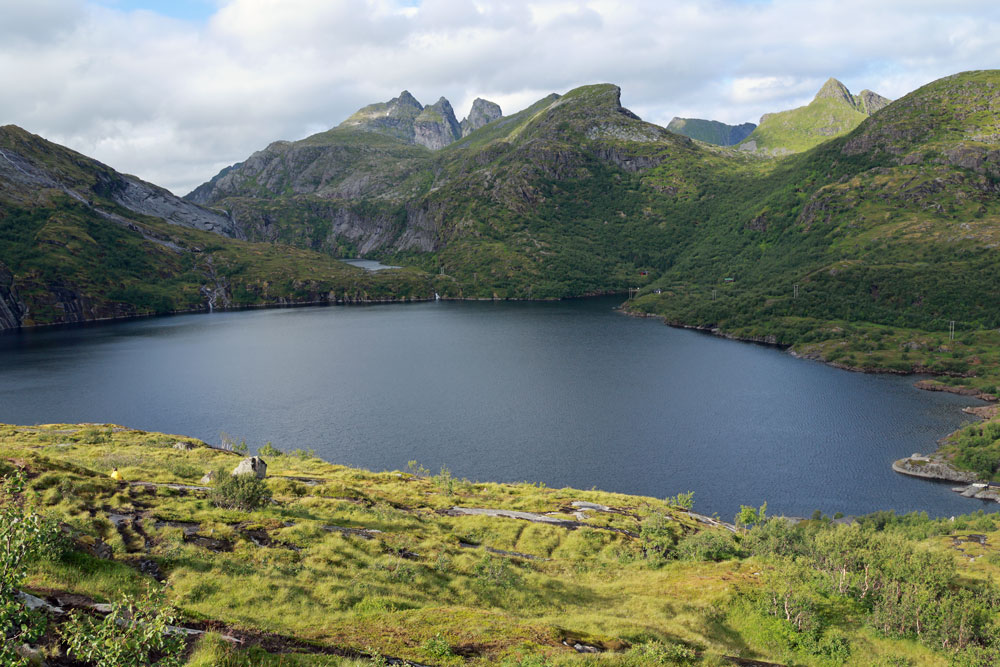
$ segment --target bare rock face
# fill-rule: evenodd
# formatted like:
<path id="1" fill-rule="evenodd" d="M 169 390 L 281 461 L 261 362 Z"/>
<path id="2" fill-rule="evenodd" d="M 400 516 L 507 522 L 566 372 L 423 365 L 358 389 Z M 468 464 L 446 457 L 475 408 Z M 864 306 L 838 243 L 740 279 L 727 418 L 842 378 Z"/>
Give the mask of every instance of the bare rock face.
<path id="1" fill-rule="evenodd" d="M 0 331 L 6 329 L 17 328 L 21 326 L 25 312 L 25 307 L 18 295 L 14 286 L 14 279 L 12 274 L 3 263 L 0 263 Z"/>
<path id="2" fill-rule="evenodd" d="M 437 102 L 424 108 L 414 121 L 414 142 L 433 150 L 437 150 L 446 146 L 461 137 L 461 129 L 455 117 L 453 109 L 446 97 L 441 97 Z"/>
<path id="3" fill-rule="evenodd" d="M 344 129 L 354 129 L 366 132 L 372 132 L 401 139 L 409 143 L 414 143 L 414 122 L 425 108 L 405 89 L 399 96 L 386 102 L 369 105 L 360 109 L 337 127 Z"/>
<path id="4" fill-rule="evenodd" d="M 172 224 L 204 230 L 233 238 L 243 238 L 239 228 L 229 216 L 222 212 L 205 208 L 199 205 L 177 197 L 168 191 L 152 184 L 128 176 L 112 173 L 98 175 L 98 182 L 92 187 L 95 193 L 106 196 L 125 208 L 136 213 L 158 217 Z"/>
<path id="5" fill-rule="evenodd" d="M 469 115 L 461 121 L 460 126 L 461 136 L 464 137 L 489 123 L 502 117 L 502 112 L 500 106 L 493 102 L 480 98 L 476 98 L 473 103 Z"/>
<path id="6" fill-rule="evenodd" d="M 244 458 L 237 467 L 233 470 L 232 475 L 254 474 L 259 479 L 264 479 L 266 476 L 267 463 L 258 456 Z"/>
<path id="7" fill-rule="evenodd" d="M 876 93 L 870 90 L 866 89 L 860 92 L 855 98 L 856 103 L 860 111 L 870 115 L 880 110 L 892 102 L 891 100 Z"/>

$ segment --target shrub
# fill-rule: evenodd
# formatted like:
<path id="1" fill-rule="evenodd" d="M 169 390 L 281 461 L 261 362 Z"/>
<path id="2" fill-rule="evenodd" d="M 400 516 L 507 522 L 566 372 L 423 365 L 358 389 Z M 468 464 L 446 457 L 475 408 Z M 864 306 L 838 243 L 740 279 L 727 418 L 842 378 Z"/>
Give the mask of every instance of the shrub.
<path id="1" fill-rule="evenodd" d="M 253 474 L 231 475 L 219 470 L 216 474 L 217 484 L 212 494 L 212 502 L 216 507 L 246 511 L 252 511 L 263 507 L 270 503 L 272 496 L 271 491 L 263 480 L 259 479 Z"/>
<path id="2" fill-rule="evenodd" d="M 440 658 L 447 658 L 455 655 L 448 641 L 439 633 L 425 641 L 422 647 L 425 653 L 431 657 Z"/>
<path id="3" fill-rule="evenodd" d="M 693 649 L 682 644 L 651 641 L 633 646 L 627 653 L 628 665 L 680 665 L 693 663 L 697 658 L 697 654 Z"/>
<path id="4" fill-rule="evenodd" d="M 732 534 L 728 532 L 712 531 L 705 530 L 691 535 L 678 542 L 677 547 L 677 555 L 679 559 L 698 561 L 720 561 L 738 557 L 741 552 Z"/>
<path id="5" fill-rule="evenodd" d="M 669 505 L 674 506 L 689 510 L 693 508 L 693 500 L 694 492 L 690 491 L 685 493 L 679 493 L 675 496 L 667 497 L 664 501 Z"/>
<path id="6" fill-rule="evenodd" d="M 58 544 L 59 532 L 54 525 L 26 507 L 21 496 L 25 483 L 25 473 L 16 471 L 0 479 L 0 639 L 0 665 L 20 664 L 20 659 L 15 652 L 15 646 L 36 640 L 44 630 L 44 617 L 27 611 L 16 595 L 26 575 L 28 565 L 50 546 Z"/>
<path id="7" fill-rule="evenodd" d="M 677 542 L 676 525 L 670 516 L 659 512 L 653 512 L 642 520 L 640 528 L 640 538 L 644 554 L 648 559 L 664 559 Z"/>
<path id="8" fill-rule="evenodd" d="M 284 455 L 284 452 L 277 448 L 273 446 L 269 440 L 265 445 L 259 448 L 258 451 L 259 456 L 266 457 L 279 457 Z"/>
<path id="9" fill-rule="evenodd" d="M 69 621 L 60 628 L 60 633 L 67 644 L 69 654 L 76 659 L 102 667 L 140 667 L 148 665 L 172 667 L 181 665 L 185 642 L 181 635 L 167 633 L 167 627 L 173 623 L 175 618 L 173 610 L 166 606 L 162 594 L 152 592 L 140 598 L 126 596 L 111 605 L 111 612 L 101 620 L 74 611 Z"/>
<path id="10" fill-rule="evenodd" d="M 473 572 L 475 578 L 474 585 L 482 591 L 493 589 L 507 590 L 513 588 L 519 584 L 520 578 L 515 570 L 511 567 L 506 559 L 486 554 L 475 566 Z"/>

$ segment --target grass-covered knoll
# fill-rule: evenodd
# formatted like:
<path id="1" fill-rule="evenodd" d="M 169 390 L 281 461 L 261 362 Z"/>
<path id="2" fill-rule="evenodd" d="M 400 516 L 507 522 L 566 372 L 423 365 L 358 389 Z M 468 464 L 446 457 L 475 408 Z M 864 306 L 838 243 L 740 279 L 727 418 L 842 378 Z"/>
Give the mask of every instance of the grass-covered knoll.
<path id="1" fill-rule="evenodd" d="M 686 512 L 684 494 L 664 500 L 525 484 L 475 483 L 429 472 L 413 462 L 404 472 L 369 472 L 326 463 L 301 450 L 263 446 L 273 503 L 251 513 L 217 506 L 199 482 L 207 470 L 224 477 L 241 458 L 189 438 L 101 425 L 0 426 L 0 475 L 25 470 L 28 489 L 15 500 L 65 526 L 69 546 L 33 563 L 23 587 L 50 601 L 79 607 L 161 587 L 185 626 L 213 631 L 193 639 L 188 665 L 385 664 L 385 658 L 405 658 L 425 664 L 575 665 L 724 664 L 731 656 L 805 665 L 966 664 L 996 658 L 993 640 L 998 594 L 990 578 L 1000 564 L 993 554 L 1000 535 L 995 514 L 944 521 L 879 513 L 847 527 L 820 517 L 795 525 L 747 507 L 741 514 L 746 529 L 708 528 Z M 462 516 L 453 507 L 529 512 L 566 525 L 499 516 Z M 61 616 L 53 618 L 41 646 L 56 653 Z M 974 552 L 956 550 L 970 531 L 986 535 Z M 574 643 L 599 648 L 599 654 L 577 653 Z M 125 479 L 118 483 L 107 475 L 116 466 Z"/>

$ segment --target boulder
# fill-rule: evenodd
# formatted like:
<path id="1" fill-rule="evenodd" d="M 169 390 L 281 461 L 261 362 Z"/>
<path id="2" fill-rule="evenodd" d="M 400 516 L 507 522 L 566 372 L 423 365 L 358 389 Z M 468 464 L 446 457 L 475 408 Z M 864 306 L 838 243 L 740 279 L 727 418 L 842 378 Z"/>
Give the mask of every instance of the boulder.
<path id="1" fill-rule="evenodd" d="M 267 463 L 259 457 L 250 457 L 244 458 L 237 467 L 233 470 L 232 475 L 255 474 L 258 479 L 264 479 L 266 476 Z"/>
<path id="2" fill-rule="evenodd" d="M 177 441 L 173 446 L 174 449 L 182 451 L 186 451 L 194 449 L 194 444 L 187 442 Z"/>
<path id="3" fill-rule="evenodd" d="M 214 471 L 209 471 L 201 478 L 200 483 L 204 485 L 208 485 L 215 481 L 215 475 Z"/>

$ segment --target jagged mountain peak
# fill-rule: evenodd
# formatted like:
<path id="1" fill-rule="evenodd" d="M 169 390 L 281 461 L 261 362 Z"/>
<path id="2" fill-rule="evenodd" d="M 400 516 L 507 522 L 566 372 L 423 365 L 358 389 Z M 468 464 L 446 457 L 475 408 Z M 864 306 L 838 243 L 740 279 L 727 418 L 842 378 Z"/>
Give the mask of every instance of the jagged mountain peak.
<path id="1" fill-rule="evenodd" d="M 424 146 L 432 150 L 437 150 L 446 146 L 461 137 L 461 130 L 450 103 L 443 95 L 435 104 L 426 106 L 414 121 L 414 143 Z"/>
<path id="2" fill-rule="evenodd" d="M 757 128 L 740 145 L 741 149 L 779 155 L 807 150 L 834 137 L 840 136 L 852 130 L 873 113 L 888 105 L 891 101 L 867 89 L 858 95 L 853 95 L 846 85 L 832 76 L 820 88 L 810 103 L 802 107 L 763 115 Z"/>
<path id="3" fill-rule="evenodd" d="M 832 77 L 824 83 L 814 97 L 813 101 L 826 98 L 844 101 L 853 107 L 855 105 L 854 98 L 847 86 L 837 79 Z"/>
<path id="4" fill-rule="evenodd" d="M 460 125 L 461 133 L 463 137 L 484 126 L 489 123 L 502 117 L 502 111 L 499 105 L 493 102 L 477 97 L 474 101 L 467 117 L 461 121 Z"/>
<path id="5" fill-rule="evenodd" d="M 390 100 L 390 104 L 395 103 L 402 105 L 415 107 L 419 109 L 424 108 L 421 104 L 409 91 L 404 89 L 404 90 L 400 92 L 399 96 Z"/>
<path id="6" fill-rule="evenodd" d="M 863 89 L 855 98 L 856 106 L 862 112 L 870 115 L 880 110 L 892 102 L 890 99 L 882 96 L 868 89 Z"/>

